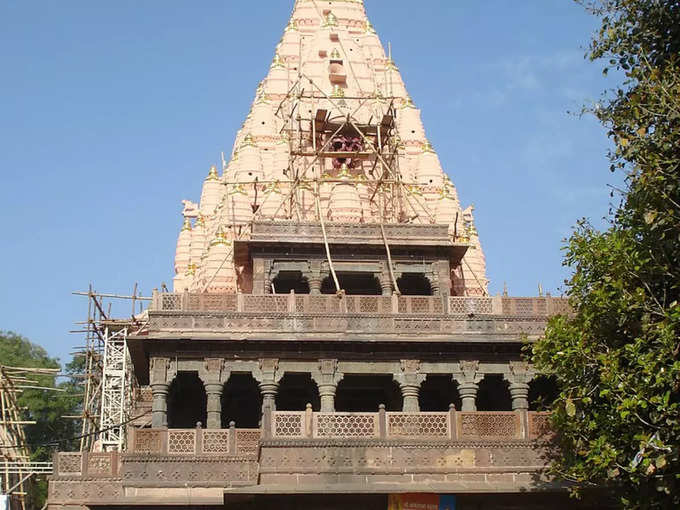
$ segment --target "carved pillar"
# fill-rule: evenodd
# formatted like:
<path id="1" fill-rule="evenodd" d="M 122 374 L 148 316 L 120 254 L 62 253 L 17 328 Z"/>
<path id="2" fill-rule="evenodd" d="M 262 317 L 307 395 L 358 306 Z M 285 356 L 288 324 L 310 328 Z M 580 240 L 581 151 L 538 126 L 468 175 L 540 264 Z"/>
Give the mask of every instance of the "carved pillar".
<path id="1" fill-rule="evenodd" d="M 476 401 L 479 384 L 484 375 L 478 372 L 479 365 L 479 361 L 459 361 L 459 369 L 457 373 L 453 374 L 453 379 L 457 381 L 459 394 L 462 402 L 462 411 L 466 412 L 471 411 L 476 411 Z"/>
<path id="2" fill-rule="evenodd" d="M 267 407 L 272 411 L 276 411 L 276 405 L 275 401 L 280 381 L 283 375 L 278 369 L 278 359 L 273 358 L 259 359 L 259 368 L 253 372 L 253 377 L 258 381 L 263 400 L 262 405 L 263 412 Z"/>
<path id="3" fill-rule="evenodd" d="M 394 378 L 400 386 L 403 399 L 403 412 L 420 412 L 419 399 L 419 393 L 421 384 L 425 380 L 426 375 L 420 373 L 420 360 L 401 360 L 401 373 L 395 374 Z"/>
<path id="4" fill-rule="evenodd" d="M 430 283 L 432 294 L 434 296 L 440 295 L 440 289 L 439 276 L 438 272 L 433 271 L 427 275 L 427 277 Z"/>
<path id="5" fill-rule="evenodd" d="M 264 294 L 272 294 L 272 259 L 263 259 L 264 271 L 264 280 L 263 284 L 264 288 Z"/>
<path id="6" fill-rule="evenodd" d="M 512 400 L 512 410 L 528 410 L 529 406 L 529 383 L 534 376 L 534 372 L 531 369 L 528 363 L 519 361 L 516 362 L 512 361 L 509 364 L 509 373 L 505 374 L 505 378 L 509 383 L 509 389 Z"/>
<path id="7" fill-rule="evenodd" d="M 310 295 L 321 295 L 321 286 L 323 279 L 321 268 L 321 261 L 311 261 L 309 265 L 309 269 L 306 275 L 308 282 L 310 290 Z"/>
<path id="8" fill-rule="evenodd" d="M 335 397 L 338 383 L 343 379 L 344 375 L 337 371 L 337 360 L 331 360 L 328 359 L 319 361 L 319 369 L 311 374 L 312 378 L 316 383 L 319 391 L 320 399 L 320 411 L 326 413 L 331 413 L 335 412 Z"/>
<path id="9" fill-rule="evenodd" d="M 393 284 L 389 270 L 385 262 L 383 269 L 381 273 L 374 276 L 379 280 L 382 291 L 382 296 L 392 296 L 393 292 Z"/>
<path id="10" fill-rule="evenodd" d="M 224 383 L 229 377 L 229 373 L 224 367 L 224 360 L 220 358 L 207 358 L 203 366 L 199 371 L 199 376 L 204 383 L 207 399 L 207 419 L 206 428 L 211 429 L 217 429 L 221 428 L 221 398 L 223 391 Z"/>
<path id="11" fill-rule="evenodd" d="M 152 428 L 164 428 L 168 426 L 167 413 L 167 397 L 170 383 L 176 374 L 176 368 L 169 358 L 155 357 L 150 359 L 150 384 L 152 391 Z"/>

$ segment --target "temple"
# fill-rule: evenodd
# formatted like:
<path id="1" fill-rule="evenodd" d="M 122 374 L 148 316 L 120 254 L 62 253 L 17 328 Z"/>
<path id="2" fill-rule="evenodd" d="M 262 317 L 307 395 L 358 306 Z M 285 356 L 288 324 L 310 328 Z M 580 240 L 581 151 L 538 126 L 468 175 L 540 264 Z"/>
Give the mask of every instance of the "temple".
<path id="1" fill-rule="evenodd" d="M 551 435 L 542 405 L 556 391 L 550 380 L 536 375 L 522 356 L 522 346 L 542 334 L 549 316 L 569 310 L 564 300 L 547 296 L 515 298 L 489 295 L 485 260 L 471 205 L 462 204 L 452 179 L 459 170 L 445 172 L 397 67 L 368 20 L 363 0 L 298 0 L 229 157 L 208 171 L 199 202 L 185 201 L 175 260 L 174 290 L 153 291 L 148 309 L 131 321 L 107 319 L 101 333 L 107 340 L 99 440 L 83 451 L 58 453 L 49 487 L 48 509 L 179 507 L 269 509 L 409 508 L 411 499 L 423 508 L 496 509 L 572 507 L 563 485 L 545 476 Z"/>

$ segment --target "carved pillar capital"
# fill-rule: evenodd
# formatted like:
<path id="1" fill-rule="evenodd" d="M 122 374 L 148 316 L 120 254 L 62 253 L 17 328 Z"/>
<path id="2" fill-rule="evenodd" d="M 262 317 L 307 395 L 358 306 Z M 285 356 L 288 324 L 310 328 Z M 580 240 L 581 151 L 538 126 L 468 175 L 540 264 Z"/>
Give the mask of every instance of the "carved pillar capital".
<path id="1" fill-rule="evenodd" d="M 177 367 L 176 362 L 167 357 L 152 357 L 150 360 L 150 384 L 159 383 L 171 383 L 175 377 L 177 372 Z"/>
<path id="2" fill-rule="evenodd" d="M 199 378 L 203 381 L 205 385 L 212 383 L 219 383 L 223 384 L 230 377 L 230 372 L 226 367 L 225 359 L 220 358 L 206 358 L 199 371 Z"/>
<path id="3" fill-rule="evenodd" d="M 453 378 L 458 384 L 458 388 L 462 403 L 462 411 L 476 411 L 476 400 L 479 384 L 485 375 L 479 372 L 479 362 L 474 360 L 461 360 L 458 367 L 458 371 L 453 374 Z"/>
<path id="4" fill-rule="evenodd" d="M 277 358 L 264 358 L 259 360 L 258 368 L 252 372 L 253 377 L 258 381 L 263 400 L 263 409 L 268 406 L 271 410 L 275 410 L 275 401 L 280 381 L 283 376 L 278 367 L 279 361 Z"/>
<path id="5" fill-rule="evenodd" d="M 331 359 L 319 360 L 319 366 L 318 370 L 311 373 L 312 379 L 316 382 L 319 392 L 321 407 L 321 412 L 335 412 L 335 396 L 338 384 L 345 375 L 338 371 L 337 360 Z"/>
<path id="6" fill-rule="evenodd" d="M 504 375 L 505 379 L 509 382 L 509 389 L 511 396 L 513 410 L 528 410 L 529 406 L 529 383 L 533 378 L 535 373 L 529 363 L 521 361 L 511 361 L 509 364 L 509 372 Z"/>
<path id="7" fill-rule="evenodd" d="M 394 375 L 394 379 L 400 386 L 403 399 L 403 412 L 420 412 L 419 401 L 419 396 L 420 388 L 426 377 L 426 374 L 420 374 L 420 360 L 401 360 L 401 372 Z"/>
<path id="8" fill-rule="evenodd" d="M 321 285 L 324 278 L 321 265 L 321 261 L 315 260 L 309 261 L 309 266 L 307 272 L 305 273 L 309 286 L 311 295 L 321 295 Z"/>

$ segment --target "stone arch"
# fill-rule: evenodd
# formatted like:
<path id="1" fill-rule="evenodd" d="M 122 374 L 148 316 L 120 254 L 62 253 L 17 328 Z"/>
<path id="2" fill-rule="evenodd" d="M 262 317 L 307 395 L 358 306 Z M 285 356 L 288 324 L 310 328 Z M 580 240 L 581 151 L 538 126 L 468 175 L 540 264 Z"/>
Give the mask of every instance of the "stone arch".
<path id="1" fill-rule="evenodd" d="M 399 385 L 394 379 L 392 375 L 346 375 L 338 385 L 335 400 L 336 410 L 340 412 L 377 412 L 380 404 L 384 404 L 387 411 L 401 411 L 403 407 L 403 399 Z"/>
<path id="2" fill-rule="evenodd" d="M 548 409 L 556 399 L 559 393 L 559 388 L 556 380 L 554 377 L 539 375 L 532 380 L 529 384 L 529 391 L 528 395 L 529 401 L 529 410 L 534 411 L 539 411 Z"/>
<path id="3" fill-rule="evenodd" d="M 286 372 L 280 381 L 276 398 L 276 409 L 282 411 L 300 411 L 305 410 L 308 403 L 311 404 L 314 411 L 319 411 L 320 407 L 320 398 L 317 384 L 312 378 L 310 373 L 304 373 Z"/>
<path id="4" fill-rule="evenodd" d="M 275 278 L 272 279 L 272 292 L 278 294 L 289 294 L 293 289 L 296 294 L 310 294 L 310 286 L 308 281 L 301 271 L 280 271 Z"/>
<path id="5" fill-rule="evenodd" d="M 222 428 L 228 428 L 231 421 L 235 422 L 237 428 L 259 428 L 261 419 L 262 397 L 257 382 L 250 372 L 244 373 L 232 372 L 228 380 L 224 385 L 221 400 L 221 416 Z"/>
<path id="6" fill-rule="evenodd" d="M 347 295 L 382 295 L 382 288 L 379 280 L 373 273 L 361 272 L 342 272 L 337 274 L 341 289 L 345 290 Z M 321 294 L 335 294 L 336 291 L 333 279 L 329 276 L 322 281 L 321 290 Z"/>
<path id="7" fill-rule="evenodd" d="M 419 400 L 420 410 L 424 412 L 439 412 L 448 411 L 450 404 L 454 404 L 456 409 L 460 410 L 462 405 L 457 383 L 450 374 L 428 374 L 420 389 Z"/>
<path id="8" fill-rule="evenodd" d="M 509 389 L 509 383 L 504 378 L 502 374 L 486 374 L 480 382 L 476 401 L 477 411 L 512 411 L 512 401 Z"/>
<path id="9" fill-rule="evenodd" d="M 204 385 L 196 371 L 179 371 L 174 378 L 169 387 L 168 394 L 167 412 L 168 428 L 195 428 L 198 422 L 205 426 L 207 419 L 207 398 Z"/>
<path id="10" fill-rule="evenodd" d="M 430 281 L 424 273 L 404 273 L 397 281 L 400 292 L 404 295 L 412 295 L 429 296 L 433 294 L 432 286 Z"/>

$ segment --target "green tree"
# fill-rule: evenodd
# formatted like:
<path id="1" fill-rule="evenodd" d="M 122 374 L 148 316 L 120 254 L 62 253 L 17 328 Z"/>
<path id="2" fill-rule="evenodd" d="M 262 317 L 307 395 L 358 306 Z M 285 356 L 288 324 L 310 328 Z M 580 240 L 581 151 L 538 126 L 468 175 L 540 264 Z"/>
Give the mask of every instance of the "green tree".
<path id="1" fill-rule="evenodd" d="M 18 398 L 18 405 L 24 409 L 24 419 L 37 422 L 25 427 L 26 439 L 32 461 L 49 461 L 54 451 L 58 449 L 65 450 L 75 446 L 70 439 L 77 435 L 76 425 L 73 420 L 62 419 L 62 416 L 75 414 L 81 401 L 77 395 L 77 381 L 71 377 L 64 382 L 55 382 L 54 376 L 40 375 L 30 375 L 31 379 L 37 382 L 36 386 L 55 388 L 63 391 L 54 391 L 35 389 L 25 389 Z M 0 331 L 0 361 L 5 366 L 37 368 L 60 368 L 59 360 L 49 357 L 43 348 L 32 343 L 27 339 L 14 333 Z M 30 492 L 29 503 L 33 508 L 41 508 L 47 495 L 47 482 L 43 479 L 32 480 L 32 488 Z M 67 373 L 74 374 L 77 369 L 77 364 L 73 362 L 67 366 Z"/>
<path id="2" fill-rule="evenodd" d="M 574 271 L 566 286 L 574 314 L 552 319 L 544 337 L 532 347 L 532 359 L 539 371 L 556 376 L 562 390 L 553 407 L 554 425 L 558 432 L 558 453 L 552 467 L 555 474 L 573 482 L 576 491 L 591 486 L 605 486 L 617 493 L 624 508 L 680 508 L 680 294 L 680 0 L 599 0 L 582 4 L 602 22 L 589 49 L 590 59 L 604 61 L 604 75 L 611 69 L 623 78 L 617 89 L 605 93 L 601 102 L 591 109 L 605 127 L 614 145 L 610 153 L 611 171 L 625 174 L 625 189 L 621 190 L 621 203 L 611 209 L 608 228 L 600 232 L 582 219 L 567 244 L 564 264 Z"/>

